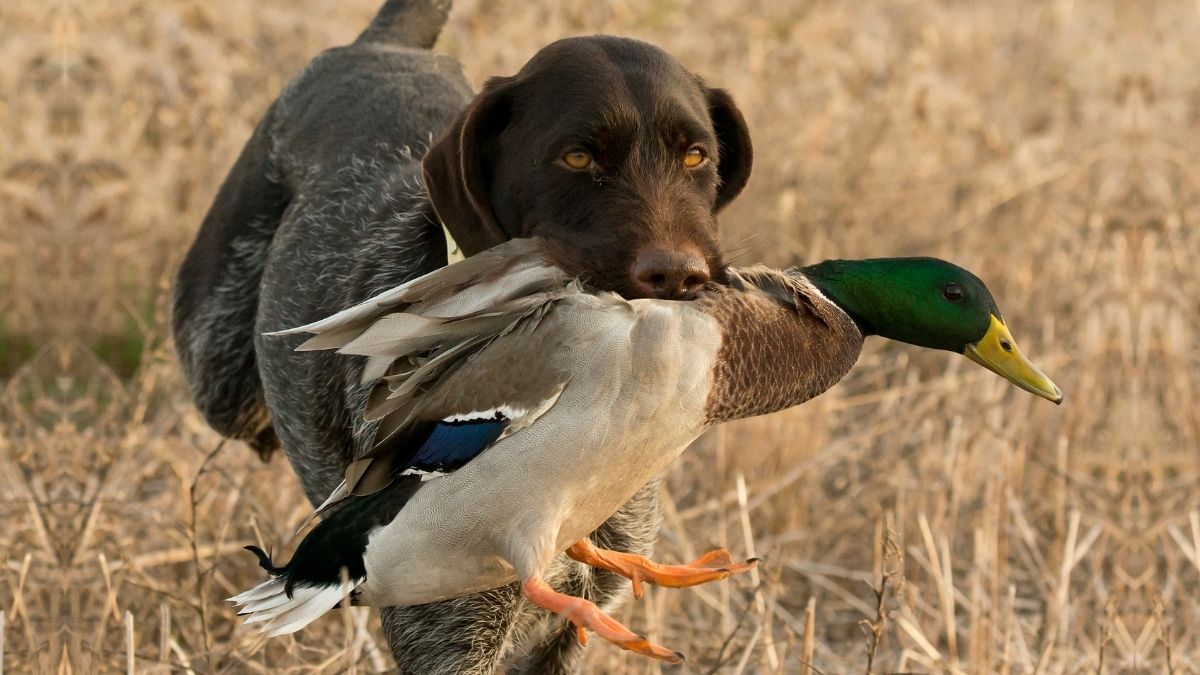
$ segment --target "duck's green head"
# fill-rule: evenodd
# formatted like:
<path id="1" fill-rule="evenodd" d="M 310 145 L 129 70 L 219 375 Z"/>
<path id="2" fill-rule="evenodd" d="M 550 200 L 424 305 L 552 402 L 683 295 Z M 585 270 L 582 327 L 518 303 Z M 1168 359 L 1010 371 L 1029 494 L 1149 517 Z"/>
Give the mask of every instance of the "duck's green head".
<path id="1" fill-rule="evenodd" d="M 801 269 L 814 285 L 855 320 L 863 332 L 923 347 L 960 353 L 1026 390 L 1056 403 L 1062 403 L 1062 393 L 1050 379 L 1022 355 L 1011 335 L 990 292 L 984 283 L 970 272 L 943 260 L 932 258 L 884 258 L 863 260 L 831 260 Z"/>

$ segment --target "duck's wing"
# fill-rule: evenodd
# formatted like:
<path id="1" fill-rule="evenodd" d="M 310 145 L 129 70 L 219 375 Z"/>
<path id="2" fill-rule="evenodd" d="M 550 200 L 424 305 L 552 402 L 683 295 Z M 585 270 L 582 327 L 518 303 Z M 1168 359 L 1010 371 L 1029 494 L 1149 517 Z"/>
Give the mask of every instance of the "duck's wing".
<path id="1" fill-rule="evenodd" d="M 495 339 L 518 329 L 532 335 L 555 301 L 584 292 L 580 286 L 546 258 L 538 239 L 515 240 L 419 278 L 325 319 L 287 332 L 318 333 L 298 349 L 337 349 L 339 353 L 367 357 L 361 381 L 373 385 L 364 412 L 367 421 L 378 422 L 371 449 L 348 466 L 345 479 L 313 515 L 352 495 L 369 495 L 391 484 L 400 475 L 418 475 L 427 479 L 455 470 L 500 439 L 527 426 L 552 406 L 565 385 L 566 375 L 541 362 L 520 364 L 534 352 L 513 355 L 513 370 L 490 369 L 469 384 L 444 384 Z"/>
<path id="2" fill-rule="evenodd" d="M 402 314 L 409 321 L 419 321 L 411 317 L 451 318 L 468 316 L 538 292 L 561 288 L 571 279 L 566 273 L 547 259 L 541 239 L 536 237 L 511 240 L 470 258 L 419 277 L 326 318 L 300 327 L 274 332 L 267 335 L 314 334 L 298 350 L 338 349 L 354 341 L 387 315 Z M 377 328 L 377 335 L 386 333 L 388 321 Z"/>
<path id="3" fill-rule="evenodd" d="M 550 367 L 526 367 L 521 374 L 521 390 L 506 386 L 501 381 L 516 371 L 490 372 L 474 380 L 470 386 L 462 386 L 465 378 L 454 378 L 447 383 L 435 382 L 418 397 L 405 397 L 409 402 L 383 415 L 371 451 L 348 467 L 346 481 L 340 487 L 345 496 L 371 494 L 385 487 L 398 477 L 414 475 L 426 480 L 443 476 L 460 468 L 499 441 L 531 425 L 554 406 L 569 381 L 569 374 Z"/>

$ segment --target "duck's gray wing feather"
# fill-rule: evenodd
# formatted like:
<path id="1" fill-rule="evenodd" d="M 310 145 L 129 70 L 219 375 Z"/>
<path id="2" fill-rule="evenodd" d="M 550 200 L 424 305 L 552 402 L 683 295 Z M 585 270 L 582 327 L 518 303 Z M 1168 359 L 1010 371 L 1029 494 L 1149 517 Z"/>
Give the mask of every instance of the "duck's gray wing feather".
<path id="1" fill-rule="evenodd" d="M 390 485 L 395 478 L 416 465 L 419 451 L 430 449 L 424 444 L 430 425 L 447 425 L 502 421 L 503 429 L 472 450 L 475 455 L 502 439 L 528 427 L 552 408 L 570 380 L 570 372 L 557 360 L 536 357 L 557 351 L 564 335 L 532 331 L 557 298 L 549 294 L 542 305 L 509 320 L 506 326 L 438 347 L 439 353 L 405 374 L 386 377 L 377 384 L 368 401 L 367 418 L 379 422 L 370 451 L 347 467 L 345 479 L 314 515 L 345 498 L 372 494 Z M 521 350 L 488 349 L 498 337 L 520 331 L 522 339 L 505 345 L 520 344 Z"/>
<path id="2" fill-rule="evenodd" d="M 399 312 L 412 315 L 446 318 L 471 314 L 512 299 L 563 286 L 570 278 L 546 258 L 540 238 L 525 238 L 512 240 L 468 259 L 440 269 L 382 293 L 324 319 L 299 327 L 271 333 L 277 335 L 309 333 L 316 336 L 300 346 L 302 350 L 338 348 L 353 340 L 382 316 Z"/>
<path id="3" fill-rule="evenodd" d="M 506 244 L 383 293 L 370 300 L 326 319 L 288 332 L 318 332 L 301 349 L 336 349 L 341 353 L 367 357 L 363 375 L 364 383 L 376 382 L 364 412 L 369 421 L 380 421 L 371 450 L 348 466 L 346 478 L 317 512 L 351 495 L 368 494 L 388 485 L 394 476 L 408 468 L 418 451 L 436 455 L 436 450 L 420 445 L 431 424 L 496 414 L 506 422 L 500 438 L 526 427 L 552 406 L 567 383 L 568 375 L 541 358 L 561 336 L 543 334 L 534 330 L 559 299 L 585 295 L 579 285 L 545 259 L 537 240 L 523 240 Z M 490 355 L 488 368 L 473 373 L 468 383 L 446 384 L 495 340 L 516 330 L 523 333 L 519 353 Z M 510 359 L 510 367 L 496 363 Z"/>

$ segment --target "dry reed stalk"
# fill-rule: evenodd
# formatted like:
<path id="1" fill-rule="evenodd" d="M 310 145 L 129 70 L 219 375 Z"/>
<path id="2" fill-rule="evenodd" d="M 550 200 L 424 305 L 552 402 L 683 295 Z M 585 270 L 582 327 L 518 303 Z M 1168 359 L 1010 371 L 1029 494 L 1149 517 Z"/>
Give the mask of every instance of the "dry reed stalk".
<path id="1" fill-rule="evenodd" d="M 986 558 L 985 549 L 985 540 L 981 529 L 977 528 L 973 531 L 974 547 L 974 558 L 970 576 L 970 602 L 968 608 L 968 667 L 978 672 L 988 672 L 988 654 L 986 641 L 987 629 L 983 615 L 983 587 L 982 576 Z"/>
<path id="2" fill-rule="evenodd" d="M 164 602 L 160 606 L 158 664 L 161 669 L 165 672 L 170 672 L 170 665 L 169 661 L 170 655 L 171 623 L 171 609 L 169 604 Z"/>
<path id="3" fill-rule="evenodd" d="M 867 643 L 865 673 L 871 675 L 886 628 L 888 616 L 885 606 L 889 584 L 893 587 L 893 593 L 899 593 L 903 587 L 904 574 L 903 567 L 903 556 L 895 541 L 894 536 L 890 531 L 886 531 L 879 545 L 878 557 L 884 561 L 880 568 L 881 572 L 876 585 L 870 586 L 874 597 L 873 618 L 860 620 L 859 624 L 863 627 L 867 638 Z M 887 564 L 888 559 L 893 561 L 892 565 Z"/>
<path id="4" fill-rule="evenodd" d="M 727 429 L 722 426 L 713 431 L 716 465 L 715 476 L 717 480 L 718 490 L 723 492 L 728 474 L 726 450 Z M 731 591 L 727 585 L 723 585 L 718 589 L 722 610 L 722 632 L 728 634 L 733 631 L 734 623 L 732 608 Z M 705 510 L 715 511 L 717 520 L 717 536 L 718 546 L 728 549 L 729 539 L 727 522 L 721 514 L 723 502 Z"/>
<path id="5" fill-rule="evenodd" d="M 815 649 L 816 603 L 816 597 L 810 597 L 806 606 L 801 658 L 805 673 L 812 673 L 816 671 L 813 665 Z"/>
<path id="6" fill-rule="evenodd" d="M 1175 671 L 1175 666 L 1173 661 L 1171 639 L 1168 622 L 1165 617 L 1166 609 L 1161 597 L 1156 595 L 1154 599 L 1153 619 L 1157 634 L 1156 636 L 1157 642 L 1163 646 L 1165 666 L 1167 675 L 1173 675 Z"/>
<path id="7" fill-rule="evenodd" d="M 748 558 L 758 558 L 748 507 L 748 493 L 744 475 L 739 472 L 736 477 L 736 486 L 743 539 L 743 544 Z M 762 576 L 756 567 L 750 571 L 750 580 L 756 590 L 754 597 L 755 607 L 761 620 L 769 625 L 771 613 L 767 609 L 766 604 L 758 590 L 762 588 Z M 779 659 L 770 630 L 764 634 L 764 650 L 768 672 L 778 669 L 779 665 Z"/>
<path id="8" fill-rule="evenodd" d="M 745 670 L 756 646 L 762 635 L 763 630 L 763 626 L 760 622 L 756 626 L 732 671 L 731 675 L 741 675 Z"/>
<path id="9" fill-rule="evenodd" d="M 222 439 L 214 446 L 201 463 L 188 488 L 190 526 L 188 530 L 188 538 L 192 554 L 192 561 L 194 568 L 196 595 L 198 599 L 198 609 L 203 640 L 204 656 L 210 670 L 215 670 L 212 635 L 209 620 L 207 581 L 208 574 L 201 564 L 199 537 L 197 522 L 198 501 L 197 490 L 200 479 L 208 469 L 210 463 L 225 446 L 226 440 Z"/>
<path id="10" fill-rule="evenodd" d="M 126 611 L 123 618 L 123 622 L 125 637 L 124 646 L 125 650 L 125 670 L 127 675 L 135 675 L 136 671 L 135 636 L 135 631 L 134 618 L 132 612 Z"/>

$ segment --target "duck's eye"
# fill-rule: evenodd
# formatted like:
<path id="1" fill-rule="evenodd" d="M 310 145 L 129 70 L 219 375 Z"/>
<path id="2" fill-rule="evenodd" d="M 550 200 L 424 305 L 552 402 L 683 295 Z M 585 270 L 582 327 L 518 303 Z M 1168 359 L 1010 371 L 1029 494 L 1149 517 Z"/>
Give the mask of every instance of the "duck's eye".
<path id="1" fill-rule="evenodd" d="M 685 153 L 683 163 L 686 168 L 697 168 L 704 164 L 707 159 L 707 155 L 704 149 L 699 146 L 691 146 Z"/>
<path id="2" fill-rule="evenodd" d="M 583 170 L 592 166 L 593 162 L 592 155 L 587 151 L 580 149 L 575 149 L 567 152 L 563 155 L 562 160 L 568 167 L 577 170 Z"/>
<path id="3" fill-rule="evenodd" d="M 960 302 L 964 297 L 964 291 L 957 283 L 949 283 L 943 288 L 942 293 L 946 300 L 953 302 Z"/>

